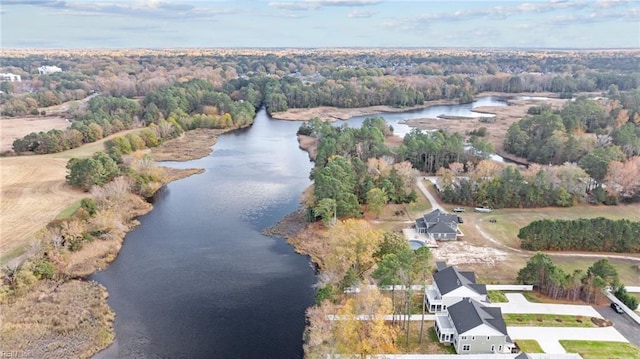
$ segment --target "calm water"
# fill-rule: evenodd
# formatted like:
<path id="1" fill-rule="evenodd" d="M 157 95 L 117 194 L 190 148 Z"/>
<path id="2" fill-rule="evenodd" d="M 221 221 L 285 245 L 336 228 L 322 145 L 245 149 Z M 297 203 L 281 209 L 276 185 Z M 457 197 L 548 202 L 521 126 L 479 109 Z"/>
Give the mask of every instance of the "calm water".
<path id="1" fill-rule="evenodd" d="M 260 232 L 297 208 L 300 194 L 310 183 L 308 178 L 311 167 L 307 154 L 299 149 L 295 136 L 299 123 L 270 120 L 261 110 L 252 128 L 221 136 L 212 155 L 203 159 L 175 166 L 206 168 L 206 173 L 168 184 L 156 197 L 153 211 L 140 219 L 141 225 L 128 234 L 118 258 L 105 270 L 91 277 L 104 284 L 110 293 L 109 303 L 117 314 L 115 324 L 117 344 L 104 353 L 102 357 L 142 358 L 302 358 L 302 335 L 305 322 L 304 312 L 313 302 L 315 276 L 307 258 L 296 254 L 284 240 L 262 236 Z"/>
<path id="2" fill-rule="evenodd" d="M 481 113 L 472 111 L 474 108 L 485 106 L 507 106 L 506 102 L 496 97 L 482 97 L 471 103 L 458 105 L 439 105 L 417 110 L 397 113 L 386 113 L 373 116 L 382 116 L 389 124 L 393 126 L 395 135 L 403 136 L 411 131 L 411 127 L 402 122 L 412 119 L 429 118 L 437 118 L 441 115 L 475 118 L 480 117 L 494 117 L 494 115 Z M 366 118 L 371 116 L 359 116 L 351 118 L 348 122 L 351 127 L 359 127 Z M 442 121 L 448 121 L 443 118 Z M 339 124 L 342 122 L 335 122 Z"/>
<path id="3" fill-rule="evenodd" d="M 207 172 L 169 184 L 156 195 L 153 211 L 140 218 L 141 225 L 128 234 L 118 257 L 107 269 L 90 277 L 106 286 L 110 294 L 109 303 L 116 313 L 115 327 L 116 343 L 95 358 L 302 358 L 302 335 L 305 323 L 304 310 L 313 303 L 315 276 L 307 257 L 297 255 L 284 240 L 265 237 L 260 232 L 297 208 L 300 194 L 310 183 L 308 176 L 312 166 L 306 153 L 298 149 L 295 133 L 301 123 L 271 120 L 262 109 L 251 128 L 220 136 L 212 156 L 186 163 L 170 163 L 171 166 L 205 168 Z M 438 106 L 416 111 L 383 115 L 399 135 L 409 131 L 397 122 L 413 118 L 434 117 L 441 114 L 460 116 L 479 116 L 470 111 L 477 103 L 468 105 Z M 350 126 L 359 127 L 364 119 L 357 117 L 348 121 Z M 480 105 L 504 104 L 493 100 L 481 99 Z"/>

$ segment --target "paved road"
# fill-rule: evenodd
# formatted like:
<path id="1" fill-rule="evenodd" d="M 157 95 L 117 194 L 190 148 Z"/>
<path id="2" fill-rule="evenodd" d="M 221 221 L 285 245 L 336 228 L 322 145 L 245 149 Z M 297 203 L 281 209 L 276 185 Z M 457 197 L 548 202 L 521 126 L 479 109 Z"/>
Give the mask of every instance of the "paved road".
<path id="1" fill-rule="evenodd" d="M 599 306 L 595 309 L 605 318 L 611 320 L 614 324 L 614 328 L 616 328 L 627 340 L 635 345 L 640 347 L 640 326 L 627 315 L 617 313 L 607 305 L 608 306 Z"/>
<path id="2" fill-rule="evenodd" d="M 528 327 L 510 326 L 506 328 L 512 340 L 525 339 L 532 339 L 537 341 L 545 353 L 566 353 L 566 351 L 559 342 L 559 340 L 580 340 L 591 339 L 601 341 L 628 342 L 628 340 L 613 327 L 592 328 L 556 327 Z"/>
<path id="3" fill-rule="evenodd" d="M 587 317 L 593 317 L 602 318 L 602 315 L 591 306 L 587 305 L 552 304 L 544 303 L 534 303 L 527 301 L 523 295 L 519 293 L 505 293 L 506 296 L 509 301 L 508 303 L 493 303 L 489 305 L 495 307 L 500 307 L 503 313 L 527 313 L 565 315 L 579 315 Z"/>

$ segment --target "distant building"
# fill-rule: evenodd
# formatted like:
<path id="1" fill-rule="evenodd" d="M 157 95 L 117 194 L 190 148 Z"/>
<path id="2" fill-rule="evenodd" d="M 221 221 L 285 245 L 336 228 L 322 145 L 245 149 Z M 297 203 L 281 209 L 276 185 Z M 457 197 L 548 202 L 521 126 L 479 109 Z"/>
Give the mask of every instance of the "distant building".
<path id="1" fill-rule="evenodd" d="M 39 74 L 43 75 L 50 74 L 58 72 L 62 72 L 62 69 L 56 66 L 49 66 L 45 65 L 38 68 Z"/>
<path id="2" fill-rule="evenodd" d="M 10 73 L 0 73 L 0 81 L 19 82 L 21 82 L 21 76 L 19 75 L 14 74 Z"/>

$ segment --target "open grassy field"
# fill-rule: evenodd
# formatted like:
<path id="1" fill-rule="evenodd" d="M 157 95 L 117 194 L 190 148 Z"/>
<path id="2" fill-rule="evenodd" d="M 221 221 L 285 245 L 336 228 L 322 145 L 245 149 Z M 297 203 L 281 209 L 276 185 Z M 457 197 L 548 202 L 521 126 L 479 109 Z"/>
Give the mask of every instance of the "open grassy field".
<path id="1" fill-rule="evenodd" d="M 607 342 L 587 341 L 559 340 L 560 344 L 567 350 L 567 352 L 580 354 L 585 359 L 621 359 L 640 358 L 640 348 L 628 343 L 618 342 Z"/>
<path id="2" fill-rule="evenodd" d="M 12 145 L 14 140 L 25 136 L 33 132 L 50 131 L 48 130 L 56 129 L 63 130 L 70 126 L 70 122 L 63 117 L 55 116 L 25 116 L 23 117 L 3 117 L 0 121 L 0 153 L 12 150 Z"/>
<path id="3" fill-rule="evenodd" d="M 87 157 L 104 148 L 104 141 L 131 131 L 139 131 L 135 129 L 110 136 L 102 140 L 71 150 L 55 154 L 11 157 L 0 157 L 0 196 L 1 200 L 0 209 L 0 257 L 3 261 L 21 254 L 28 243 L 39 230 L 61 213 L 65 209 L 86 196 L 81 190 L 73 189 L 65 183 L 66 165 L 69 159 L 73 157 Z"/>

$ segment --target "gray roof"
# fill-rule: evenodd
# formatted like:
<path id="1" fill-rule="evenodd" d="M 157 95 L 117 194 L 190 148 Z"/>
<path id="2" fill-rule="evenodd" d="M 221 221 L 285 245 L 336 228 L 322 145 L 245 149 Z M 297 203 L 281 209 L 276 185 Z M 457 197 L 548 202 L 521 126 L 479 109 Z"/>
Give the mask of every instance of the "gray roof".
<path id="1" fill-rule="evenodd" d="M 426 214 L 422 217 L 425 221 L 430 223 L 439 222 L 451 223 L 452 222 L 457 224 L 458 220 L 457 215 L 449 214 L 439 209 L 435 209 L 435 210 L 431 212 Z"/>
<path id="2" fill-rule="evenodd" d="M 525 352 L 521 352 L 521 353 L 517 355 L 514 359 L 531 359 L 531 357 L 527 354 Z"/>
<path id="3" fill-rule="evenodd" d="M 433 276 L 435 284 L 436 284 L 441 295 L 443 295 L 463 286 L 470 288 L 481 295 L 487 295 L 486 285 L 480 284 L 476 284 L 475 274 L 472 272 L 462 272 L 453 266 L 437 271 Z"/>
<path id="4" fill-rule="evenodd" d="M 449 307 L 448 310 L 450 316 L 457 331 L 460 335 L 483 324 L 493 328 L 506 336 L 508 335 L 505 322 L 502 317 L 501 309 L 498 307 L 486 307 L 479 302 L 469 298 L 465 298 L 465 299 Z"/>
<path id="5" fill-rule="evenodd" d="M 436 261 L 436 267 L 437 271 L 442 271 L 440 270 L 446 269 L 447 265 L 446 266 L 446 262 L 442 261 Z"/>
<path id="6" fill-rule="evenodd" d="M 427 232 L 432 233 L 442 233 L 457 234 L 458 216 L 445 213 L 439 209 L 433 211 L 420 217 L 415 220 L 416 228 L 421 228 L 426 229 Z"/>

